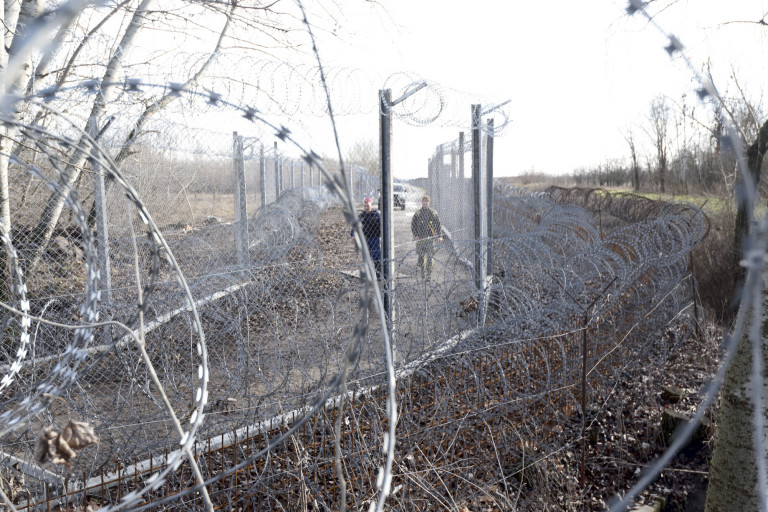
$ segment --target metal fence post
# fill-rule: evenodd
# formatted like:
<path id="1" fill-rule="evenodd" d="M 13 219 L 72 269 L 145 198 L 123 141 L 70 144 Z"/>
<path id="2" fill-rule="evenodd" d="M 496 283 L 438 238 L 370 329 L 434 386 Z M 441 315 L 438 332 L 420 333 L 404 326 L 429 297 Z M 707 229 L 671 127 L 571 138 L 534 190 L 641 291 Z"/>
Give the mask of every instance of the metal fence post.
<path id="1" fill-rule="evenodd" d="M 435 159 L 433 158 L 428 158 L 428 163 L 427 168 L 428 172 L 427 181 L 427 193 L 429 194 L 433 193 L 431 192 L 432 182 L 433 168 L 435 164 Z"/>
<path id="2" fill-rule="evenodd" d="M 107 219 L 106 188 L 103 173 L 97 168 L 97 164 L 94 160 L 94 208 L 96 216 L 96 224 L 97 250 L 99 262 L 101 300 L 103 305 L 109 305 L 110 301 L 111 285 L 111 273 L 109 249 L 108 223 Z M 98 128 L 96 118 L 92 117 L 88 120 L 88 132 L 94 141 L 99 138 Z M 107 328 L 106 332 L 110 332 Z"/>
<path id="3" fill-rule="evenodd" d="M 437 177 L 436 179 L 437 166 L 438 168 L 437 156 L 431 160 L 431 165 L 428 169 L 428 176 L 427 184 L 428 195 L 436 197 Z M 439 151 L 437 146 L 435 151 L 435 155 L 437 155 Z M 439 208 L 439 204 L 435 201 L 436 208 Z"/>
<path id="4" fill-rule="evenodd" d="M 266 198 L 266 188 L 267 190 L 266 181 L 265 163 L 264 150 L 263 142 L 260 146 L 259 165 L 260 178 L 261 196 L 261 206 L 263 207 L 267 205 Z"/>
<path id="5" fill-rule="evenodd" d="M 493 274 L 492 248 L 493 242 L 493 152 L 494 130 L 494 120 L 490 119 L 487 123 L 487 136 L 486 158 L 487 188 L 486 192 L 487 200 L 487 215 L 486 230 L 488 239 L 487 246 L 487 265 L 486 270 L 487 274 Z"/>
<path id="6" fill-rule="evenodd" d="M 435 209 L 439 212 L 441 218 L 445 218 L 446 206 L 446 202 L 443 201 L 443 190 L 447 184 L 444 177 L 442 145 L 438 145 L 436 149 L 436 155 L 437 155 L 434 175 L 435 179 L 435 195 L 432 199 L 433 204 L 435 205 Z"/>
<path id="7" fill-rule="evenodd" d="M 280 171 L 278 161 L 277 140 L 274 143 L 274 165 L 275 187 L 275 191 L 276 195 L 275 198 L 276 202 L 280 194 Z"/>
<path id="8" fill-rule="evenodd" d="M 347 166 L 348 181 L 348 185 L 351 196 L 353 203 L 356 203 L 358 200 L 358 195 L 355 190 L 354 171 L 353 166 Z"/>
<path id="9" fill-rule="evenodd" d="M 301 165 L 300 170 L 300 178 L 301 188 L 305 187 L 305 166 L 303 160 L 300 165 Z"/>
<path id="10" fill-rule="evenodd" d="M 233 157 L 235 184 L 235 203 L 234 207 L 235 213 L 235 220 L 237 227 L 235 234 L 238 259 L 238 264 L 245 266 L 248 260 L 248 247 L 247 214 L 247 204 L 243 150 L 243 139 L 235 130 L 233 133 Z"/>
<path id="11" fill-rule="evenodd" d="M 452 181 L 459 177 L 458 170 L 458 165 L 456 151 L 455 152 L 452 144 L 450 155 L 451 177 Z"/>
<path id="12" fill-rule="evenodd" d="M 380 153 L 381 175 L 381 200 L 382 228 L 382 270 L 384 306 L 387 318 L 387 328 L 391 336 L 392 330 L 392 295 L 394 288 L 393 241 L 392 219 L 393 213 L 392 196 L 393 188 L 391 170 L 391 133 L 392 129 L 390 112 L 391 104 L 391 89 L 379 90 L 380 116 Z"/>
<path id="13" fill-rule="evenodd" d="M 458 160 L 458 178 L 463 180 L 465 177 L 464 146 L 465 144 L 465 136 L 464 132 L 459 132 L 459 137 Z"/>
<path id="14" fill-rule="evenodd" d="M 480 113 L 480 105 L 475 103 L 472 107 L 472 173 L 474 205 L 474 273 L 475 287 L 478 292 L 482 292 L 484 288 L 485 278 L 485 261 L 482 241 L 484 237 L 483 234 L 483 188 L 481 163 L 480 124 L 481 120 Z"/>
<path id="15" fill-rule="evenodd" d="M 111 270 L 109 250 L 109 241 L 106 196 L 106 191 L 103 173 L 94 167 L 94 203 L 96 215 L 96 228 L 98 256 L 99 261 L 101 301 L 103 306 L 110 306 L 111 298 Z"/>
<path id="16" fill-rule="evenodd" d="M 582 418 L 582 434 L 581 449 L 580 470 L 579 483 L 582 488 L 585 483 L 586 442 L 587 400 L 587 364 L 588 366 L 587 351 L 588 342 L 587 335 L 587 328 L 589 321 L 589 309 L 585 309 L 584 313 L 582 329 L 583 329 L 582 338 L 582 375 L 581 390 L 582 394 L 581 398 Z"/>
<path id="17" fill-rule="evenodd" d="M 290 167 L 290 187 L 291 189 L 295 188 L 295 183 L 294 166 L 294 162 L 295 161 L 291 160 Z"/>

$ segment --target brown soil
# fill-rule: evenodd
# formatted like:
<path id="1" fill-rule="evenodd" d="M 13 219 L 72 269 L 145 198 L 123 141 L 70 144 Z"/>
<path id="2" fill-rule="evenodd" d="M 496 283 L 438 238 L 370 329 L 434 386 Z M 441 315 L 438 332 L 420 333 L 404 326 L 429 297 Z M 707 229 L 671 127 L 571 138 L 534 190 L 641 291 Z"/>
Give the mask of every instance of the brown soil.
<path id="1" fill-rule="evenodd" d="M 627 492 L 635 483 L 642 472 L 664 453 L 668 443 L 662 432 L 662 417 L 665 409 L 691 416 L 703 398 L 701 390 L 717 370 L 722 331 L 713 325 L 703 325 L 698 333 L 691 333 L 688 323 L 670 327 L 664 334 L 670 353 L 653 353 L 649 355 L 651 362 L 627 369 L 622 380 L 603 408 L 596 412 L 589 436 L 591 443 L 587 448 L 584 483 L 580 483 L 581 448 L 564 452 L 542 462 L 536 489 L 524 489 L 523 493 L 533 494 L 538 496 L 521 500 L 522 510 L 561 510 L 566 511 L 607 510 L 616 496 Z M 709 427 L 702 438 L 691 441 L 672 461 L 660 475 L 635 501 L 635 506 L 661 504 L 661 512 L 703 511 L 708 479 L 708 461 L 711 456 L 713 427 Z M 360 255 L 351 250 L 352 242 L 348 237 L 348 229 L 339 211 L 329 211 L 322 217 L 317 238 L 324 255 L 326 267 L 335 268 L 359 265 Z M 499 501 L 480 498 L 460 508 L 461 512 L 498 511 Z M 580 432 L 564 433 L 565 438 L 579 438 Z M 715 411 L 709 411 L 705 417 L 713 425 Z M 680 400 L 670 395 L 669 390 L 679 390 Z"/>
<path id="2" fill-rule="evenodd" d="M 697 333 L 691 333 L 689 323 L 670 327 L 664 334 L 670 353 L 651 353 L 650 362 L 627 369 L 622 380 L 603 408 L 597 411 L 589 436 L 592 443 L 587 447 L 584 483 L 580 483 L 581 450 L 572 450 L 544 460 L 540 469 L 537 489 L 522 490 L 537 497 L 520 500 L 523 510 L 561 510 L 566 511 L 607 510 L 616 496 L 626 493 L 635 483 L 642 472 L 665 452 L 668 442 L 663 434 L 662 417 L 665 410 L 692 416 L 703 397 L 701 389 L 713 377 L 719 363 L 719 347 L 722 340 L 722 330 L 712 325 L 702 325 Z M 706 419 L 710 426 L 701 437 L 692 441 L 677 455 L 660 475 L 635 501 L 636 507 L 661 503 L 661 512 L 703 511 L 708 480 L 708 461 L 711 457 L 712 437 L 715 411 L 707 411 Z M 339 251 L 339 233 L 347 233 L 343 219 L 339 213 L 324 215 L 317 238 L 325 255 L 336 254 L 340 261 L 326 262 L 331 267 L 353 265 L 361 257 L 352 251 Z M 500 501 L 480 498 L 459 508 L 462 512 L 496 511 Z M 564 433 L 565 438 L 579 438 L 580 432 Z M 669 390 L 678 390 L 680 397 L 670 396 Z"/>
<path id="3" fill-rule="evenodd" d="M 691 417 L 703 398 L 702 387 L 714 377 L 719 361 L 718 357 L 722 331 L 709 325 L 699 336 L 693 335 L 677 342 L 665 365 L 639 365 L 626 372 L 623 380 L 603 408 L 596 412 L 596 420 L 589 429 L 584 482 L 580 482 L 581 446 L 543 460 L 536 469 L 536 482 L 531 489 L 522 489 L 527 498 L 521 498 L 519 510 L 564 511 L 607 511 L 617 497 L 623 495 L 638 481 L 640 474 L 664 453 L 668 444 L 662 426 L 662 417 L 665 410 L 672 411 Z M 706 427 L 673 459 L 651 485 L 638 496 L 630 510 L 659 510 L 663 512 L 699 512 L 704 510 L 716 411 L 716 407 L 705 415 Z M 459 508 L 461 512 L 499 512 L 497 500 L 494 505 L 481 498 Z M 671 328 L 663 335 L 673 338 L 681 335 L 681 328 Z M 565 438 L 578 438 L 580 431 L 564 432 Z"/>

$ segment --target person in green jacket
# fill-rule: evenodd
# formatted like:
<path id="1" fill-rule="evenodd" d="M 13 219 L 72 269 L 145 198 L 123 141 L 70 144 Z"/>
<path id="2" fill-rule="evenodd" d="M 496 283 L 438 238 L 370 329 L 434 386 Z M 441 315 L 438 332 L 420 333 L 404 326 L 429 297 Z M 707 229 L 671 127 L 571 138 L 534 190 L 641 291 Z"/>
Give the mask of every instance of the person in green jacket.
<path id="1" fill-rule="evenodd" d="M 426 194 L 422 199 L 422 207 L 414 214 L 411 224 L 411 230 L 415 241 L 418 258 L 417 263 L 423 278 L 430 279 L 433 266 L 433 259 L 435 251 L 435 243 L 442 242 L 442 234 L 439 216 L 435 210 L 430 208 L 430 197 Z"/>

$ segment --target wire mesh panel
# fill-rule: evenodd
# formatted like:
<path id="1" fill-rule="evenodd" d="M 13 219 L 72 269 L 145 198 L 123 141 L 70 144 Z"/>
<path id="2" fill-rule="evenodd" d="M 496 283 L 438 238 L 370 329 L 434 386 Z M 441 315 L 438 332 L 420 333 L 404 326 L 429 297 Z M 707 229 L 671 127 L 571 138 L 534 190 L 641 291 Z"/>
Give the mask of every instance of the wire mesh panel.
<path id="1" fill-rule="evenodd" d="M 110 155 L 122 153 L 123 145 L 94 146 L 57 116 L 44 135 L 17 121 L 21 150 L 12 163 L 13 228 L 4 245 L 19 271 L 9 276 L 16 304 L 34 314 L 29 323 L 9 311 L 2 364 L 6 372 L 3 420 L 3 462 L 41 470 L 28 472 L 29 497 L 46 495 L 45 486 L 75 473 L 84 485 L 118 462 L 132 460 L 146 469 L 157 456 L 167 461 L 135 489 L 145 494 L 155 481 L 180 490 L 229 473 L 192 454 L 193 442 L 228 435 L 290 415 L 292 425 L 311 407 L 317 409 L 346 387 L 381 390 L 389 355 L 375 340 L 391 334 L 393 363 L 402 379 L 428 368 L 438 383 L 420 398 L 441 433 L 433 449 L 457 434 L 453 419 L 486 401 L 475 367 L 487 358 L 509 361 L 502 380 L 490 385 L 514 398 L 505 414 L 553 432 L 559 421 L 585 410 L 585 399 L 602 394 L 603 386 L 644 349 L 643 341 L 683 309 L 690 296 L 685 259 L 704 233 L 700 211 L 692 207 L 637 206 L 622 218 L 626 204 L 594 203 L 553 189 L 547 197 L 499 187 L 493 206 L 496 220 L 491 280 L 477 285 L 477 256 L 484 260 L 484 165 L 480 140 L 439 146 L 424 181 L 395 180 L 392 200 L 396 275 L 390 318 L 380 316 L 374 279 L 364 279 L 370 258 L 360 258 L 362 237 L 355 236 L 361 195 L 373 211 L 379 176 L 361 164 L 327 164 L 321 184 L 301 173 L 323 164 L 316 159 L 286 157 L 278 144 L 262 148 L 261 137 L 214 132 L 163 122 L 134 142 L 119 168 Z M 98 432 L 98 449 L 88 446 L 76 457 L 56 455 L 57 465 L 36 456 L 36 446 L 67 427 L 70 418 L 88 440 Z M 84 168 L 103 180 L 104 206 L 97 201 L 98 181 L 73 176 Z M 368 452 L 382 434 L 380 429 L 354 441 Z M 551 438 L 537 435 L 524 441 L 543 446 Z M 379 421 L 380 406 L 369 412 L 369 425 Z M 461 165 L 469 158 L 473 175 Z M 256 208 L 249 205 L 257 194 L 261 200 Z M 94 326 L 97 319 L 119 322 Z M 189 469 L 175 472 L 186 459 Z M 320 451 L 318 465 L 329 456 Z"/>
<path id="2" fill-rule="evenodd" d="M 435 150 L 423 179 L 395 173 L 390 192 L 384 129 L 380 147 L 322 158 L 275 118 L 300 126 L 303 115 L 364 111 L 419 127 L 436 122 L 463 126 L 465 105 L 451 91 L 402 72 L 389 77 L 376 100 L 356 72 L 237 59 L 221 45 L 232 23 L 252 33 L 252 21 L 233 3 L 210 56 L 184 54 L 181 61 L 131 51 L 134 31 L 148 21 L 183 37 L 193 17 L 222 15 L 219 5 L 173 10 L 182 22 L 159 23 L 169 12 L 92 8 L 68 1 L 35 19 L 32 11 L 9 8 L 7 86 L 0 101 L 0 299 L 3 327 L 0 342 L 0 499 L 7 509 L 106 506 L 111 509 L 334 508 L 341 502 L 359 510 L 389 499 L 395 509 L 453 507 L 483 482 L 505 480 L 511 472 L 525 480 L 526 456 L 543 457 L 574 446 L 574 422 L 585 428 L 632 364 L 662 361 L 675 347 L 664 330 L 675 320 L 684 332 L 694 287 L 689 256 L 709 228 L 699 207 L 601 191 L 552 188 L 542 195 L 491 184 L 493 120 L 508 120 L 499 103 L 484 110 L 474 103 L 469 129 Z M 393 252 L 383 275 L 375 252 L 380 238 L 375 203 L 392 205 L 383 222 L 392 226 Z M 765 225 L 756 227 L 750 269 L 761 271 Z M 120 41 L 100 30 L 117 13 L 128 15 Z M 711 82 L 698 78 L 698 98 L 718 97 Z M 240 68 L 260 75 L 255 87 L 243 76 L 222 79 Z M 298 19 L 315 43 L 303 4 Z M 683 50 L 677 38 L 669 35 L 669 55 Z M 161 84 L 123 74 L 180 80 Z M 210 88 L 221 84 L 235 96 L 227 99 Z M 633 1 L 626 12 L 645 14 L 645 6 Z M 81 47 L 69 46 L 78 33 L 89 33 Z M 35 49 L 44 34 L 55 34 L 50 44 Z"/>
<path id="3" fill-rule="evenodd" d="M 152 467 L 156 456 L 168 462 L 145 480 L 131 485 L 144 494 L 156 480 L 178 490 L 227 475 L 233 468 L 195 457 L 190 448 L 196 440 L 238 435 L 252 426 L 272 425 L 276 418 L 291 417 L 290 425 L 349 386 L 359 389 L 381 389 L 389 354 L 373 341 L 388 333 L 393 341 L 391 357 L 402 379 L 427 370 L 434 383 L 427 394 L 407 395 L 417 409 L 427 407 L 438 435 L 425 459 L 435 466 L 448 448 L 464 455 L 468 444 L 444 444 L 462 434 L 455 424 L 456 414 L 490 423 L 473 412 L 491 386 L 511 400 L 504 412 L 510 423 L 542 433 L 515 442 L 555 449 L 552 439 L 558 424 L 584 412 L 626 365 L 648 351 L 646 341 L 685 306 L 690 297 L 687 256 L 704 234 L 701 213 L 691 206 L 659 207 L 657 203 L 599 203 L 556 189 L 546 196 L 501 187 L 495 191 L 493 256 L 490 281 L 478 283 L 477 262 L 485 263 L 484 166 L 480 142 L 441 145 L 431 161 L 428 178 L 414 183 L 396 179 L 393 187 L 394 291 L 389 318 L 380 316 L 373 280 L 364 279 L 368 257 L 360 259 L 361 238 L 353 236 L 361 212 L 348 210 L 363 196 L 365 208 L 375 211 L 371 192 L 381 179 L 360 164 L 326 166 L 322 185 L 301 186 L 301 169 L 320 162 L 286 157 L 274 143 L 262 156 L 261 139 L 204 131 L 170 123 L 134 143 L 130 157 L 119 170 L 104 152 L 63 133 L 29 134 L 35 149 L 21 153 L 12 166 L 15 195 L 13 231 L 7 242 L 19 264 L 14 290 L 36 320 L 18 321 L 8 312 L 8 335 L 20 332 L 25 358 L 15 365 L 12 347 L 3 354 L 4 370 L 15 372 L 7 387 L 3 423 L 22 427 L 4 430 L 4 462 L 38 468 L 35 448 L 46 435 L 65 429 L 69 418 L 87 419 L 100 446 L 29 474 L 29 496 L 45 496 L 45 486 L 76 473 L 83 486 L 119 461 L 135 461 L 134 467 Z M 93 198 L 97 181 L 73 180 L 65 162 L 89 163 L 92 173 L 106 177 L 104 211 Z M 51 213 L 40 206 L 60 200 L 65 208 L 54 233 L 35 227 Z M 507 360 L 501 381 L 477 386 L 491 374 L 480 361 Z M 368 453 L 383 433 L 375 429 L 354 441 Z M 384 420 L 379 405 L 367 413 L 369 427 Z M 253 196 L 257 168 L 260 203 L 255 209 L 246 205 Z M 318 418 L 305 443 L 329 428 Z M 321 468 L 329 455 L 320 449 L 316 465 Z M 97 318 L 120 322 L 91 328 Z M 45 155 L 44 165 L 34 164 L 37 152 Z M 460 169 L 469 158 L 473 175 Z M 106 229 L 92 229 L 101 215 Z M 412 423 L 414 440 L 422 435 Z"/>
<path id="4" fill-rule="evenodd" d="M 498 225 L 493 278 L 485 329 L 478 330 L 465 294 L 472 289 L 472 276 L 429 284 L 397 300 L 395 335 L 400 376 L 401 430 L 401 464 L 395 472 L 395 483 L 403 485 L 402 504 L 420 500 L 416 482 L 454 481 L 456 460 L 492 472 L 504 467 L 524 467 L 524 458 L 557 450 L 574 441 L 559 437 L 575 419 L 583 418 L 583 403 L 598 404 L 628 367 L 649 357 L 664 357 L 664 338 L 656 335 L 685 307 L 692 294 L 685 257 L 702 235 L 704 226 L 696 209 L 685 205 L 664 209 L 648 203 L 646 219 L 639 223 L 622 220 L 626 202 L 592 211 L 512 189 L 497 189 L 496 219 L 514 219 L 513 227 L 501 220 Z M 339 498 L 328 442 L 338 411 L 314 416 L 309 424 L 266 454 L 250 461 L 259 478 L 251 479 L 231 469 L 286 430 L 281 415 L 287 414 L 291 425 L 342 364 L 341 343 L 353 333 L 365 285 L 351 275 L 359 267 L 353 252 L 338 250 L 350 241 L 341 211 L 318 195 L 286 194 L 255 217 L 252 264 L 245 282 L 224 287 L 220 275 L 189 281 L 192 289 L 209 284 L 225 294 L 198 305 L 209 342 L 210 398 L 198 461 L 207 478 L 226 475 L 228 484 L 211 486 L 211 494 L 221 505 L 267 500 L 277 509 L 307 492 L 307 498 L 330 504 Z M 143 467 L 141 480 L 148 478 L 149 456 L 157 457 L 159 467 L 173 434 L 151 401 L 152 389 L 139 386 L 148 377 L 132 363 L 130 345 L 120 344 L 123 348 L 96 361 L 78 391 L 62 395 L 77 416 L 99 416 L 104 460 L 84 454 L 77 467 L 89 481 L 99 481 L 89 466 L 103 466 L 116 454 Z M 381 391 L 381 357 L 371 342 L 379 327 L 372 317 L 349 381 L 350 389 L 366 390 L 344 410 L 343 444 L 346 463 L 358 468 L 350 484 L 350 503 L 360 503 L 381 462 L 374 448 L 385 427 L 385 395 Z M 183 353 L 191 348 L 180 337 L 187 312 L 161 324 L 145 327 L 149 355 L 157 364 L 174 408 L 183 409 L 188 382 Z M 167 499 L 176 490 L 192 490 L 195 481 L 183 470 L 170 478 L 158 499 Z M 310 473 L 316 486 L 302 491 L 295 479 L 279 477 L 290 466 Z M 600 236 L 598 224 L 615 210 L 614 229 Z M 474 435 L 478 429 L 496 438 L 496 445 L 479 446 Z M 22 455 L 24 442 L 10 443 Z M 118 499 L 108 489 L 105 500 Z M 452 493 L 463 487 L 459 478 Z"/>
<path id="5" fill-rule="evenodd" d="M 441 221 L 449 238 L 463 244 L 473 239 L 474 215 L 471 161 L 471 145 L 462 138 L 439 146 L 431 159 L 427 187 L 427 193 L 434 197 L 434 208 L 440 213 Z"/>

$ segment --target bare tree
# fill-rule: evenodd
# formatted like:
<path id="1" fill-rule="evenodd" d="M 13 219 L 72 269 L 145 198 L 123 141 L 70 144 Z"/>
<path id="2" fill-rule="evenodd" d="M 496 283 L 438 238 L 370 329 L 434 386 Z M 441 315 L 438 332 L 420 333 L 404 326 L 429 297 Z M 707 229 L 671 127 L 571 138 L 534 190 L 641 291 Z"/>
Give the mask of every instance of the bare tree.
<path id="1" fill-rule="evenodd" d="M 668 164 L 668 128 L 670 117 L 670 109 L 664 96 L 658 96 L 652 100 L 649 115 L 650 128 L 648 133 L 652 140 L 656 151 L 656 163 L 660 192 L 665 194 L 665 182 Z"/>
<path id="2" fill-rule="evenodd" d="M 123 34 L 118 46 L 118 50 L 114 52 L 107 66 L 101 82 L 102 86 L 93 103 L 89 114 L 87 130 L 93 137 L 97 132 L 96 124 L 105 111 L 106 105 L 113 99 L 117 89 L 117 85 L 125 54 L 134 44 L 135 40 L 145 23 L 149 11 L 155 0 L 143 0 L 135 11 Z M 32 243 L 36 246 L 29 267 L 35 266 L 54 230 L 64 205 L 65 198 L 56 193 L 52 193 L 46 203 L 32 237 Z M 85 152 L 79 151 L 69 159 L 71 163 L 67 166 L 63 180 L 66 188 L 71 188 L 78 179 L 83 169 L 87 156 Z M 86 141 L 82 139 L 76 147 L 80 147 Z"/>
<path id="3" fill-rule="evenodd" d="M 750 332 L 746 329 L 726 373 L 720 399 L 720 418 L 716 433 L 707 494 L 706 511 L 711 512 L 726 510 L 762 510 L 766 490 L 759 488 L 758 458 L 765 457 L 765 453 L 757 453 L 755 436 L 766 438 L 766 432 L 759 432 L 755 426 L 755 413 L 763 416 L 763 425 L 768 425 L 768 408 L 764 399 L 757 403 L 762 403 L 762 410 L 756 410 L 756 389 L 765 396 L 768 379 L 763 373 L 763 381 L 756 386 L 753 380 L 754 353 Z M 737 78 L 733 78 L 739 97 L 720 101 L 722 108 L 737 131 L 740 143 L 746 147 L 745 155 L 747 175 L 736 174 L 737 197 L 743 197 L 741 190 L 747 187 L 756 192 L 760 183 L 762 168 L 768 148 L 768 120 L 760 124 L 758 118 L 764 117 L 759 108 L 749 101 Z M 751 213 L 749 202 L 741 200 L 738 204 L 734 227 L 732 264 L 735 293 L 745 286 L 746 274 L 741 262 L 748 247 L 744 247 L 744 241 L 749 233 Z M 746 326 L 755 321 L 761 323 L 760 337 L 762 368 L 768 368 L 768 339 L 765 322 L 753 316 L 751 301 L 736 301 L 734 308 L 747 319 Z M 730 148 L 730 141 L 718 136 L 717 141 L 721 148 Z M 723 150 L 725 161 L 731 160 L 737 152 Z M 750 310 L 741 311 L 742 304 Z M 766 276 L 755 276 L 759 280 Z"/>
<path id="4" fill-rule="evenodd" d="M 118 3 L 92 27 L 84 25 L 79 29 L 86 34 L 79 40 L 44 53 L 38 68 L 17 80 L 17 90 L 32 90 L 34 84 L 48 80 L 47 85 L 53 88 L 61 87 L 71 80 L 93 79 L 93 76 L 77 77 L 72 75 L 75 69 L 95 70 L 99 68 L 99 59 L 87 45 L 96 34 L 102 37 L 111 30 L 106 23 L 116 14 L 123 13 L 127 17 L 107 59 L 98 83 L 100 87 L 90 106 L 82 129 L 92 137 L 99 133 L 109 121 L 106 117 L 106 106 L 113 102 L 124 78 L 125 70 L 138 65 L 146 67 L 148 63 L 131 62 L 127 60 L 141 33 L 151 30 L 176 31 L 187 22 L 184 10 L 166 11 L 155 10 L 155 0 L 143 0 L 136 8 L 129 8 L 135 0 L 123 0 Z M 191 89 L 199 84 L 223 49 L 227 40 L 234 43 L 240 51 L 256 46 L 252 39 L 249 43 L 241 37 L 230 38 L 231 27 L 236 19 L 241 28 L 261 26 L 263 33 L 273 32 L 270 41 L 290 48 L 290 43 L 284 40 L 285 29 L 267 15 L 272 14 L 269 6 L 242 8 L 243 12 L 236 15 L 239 5 L 233 2 L 195 7 L 206 10 L 206 31 L 215 35 L 207 55 L 187 67 L 189 75 L 177 84 L 178 89 Z M 32 268 L 39 259 L 59 220 L 65 199 L 52 192 L 45 204 L 30 241 L 33 249 L 28 265 Z M 173 89 L 158 97 L 148 97 L 128 132 L 123 135 L 119 152 L 113 157 L 118 164 L 130 153 L 132 144 L 142 133 L 150 118 L 170 105 L 178 96 Z M 75 187 L 87 165 L 87 152 L 82 151 L 83 144 L 88 144 L 83 138 L 75 147 L 81 147 L 68 156 L 63 179 L 67 187 Z M 7 189 L 8 162 L 0 162 L 0 192 Z M 59 28 L 54 44 L 61 43 L 61 35 L 70 29 L 70 25 Z M 6 198 L 6 225 L 10 225 L 9 205 Z M 7 138 L 9 148 L 13 139 L 17 144 L 21 141 L 13 136 Z M 191 29 L 198 32 L 195 37 L 199 36 L 199 24 L 193 23 Z M 225 19 L 216 32 L 217 17 Z M 80 15 L 87 20 L 91 13 L 85 13 Z M 38 115 L 32 124 L 42 121 Z M 79 26 L 80 22 L 73 20 L 72 25 Z M 8 198 L 7 192 L 1 197 Z"/>
<path id="5" fill-rule="evenodd" d="M 633 132 L 632 132 L 631 127 L 624 136 L 625 139 L 630 149 L 631 168 L 630 169 L 634 191 L 638 193 L 640 186 L 640 166 L 636 149 Z"/>
<path id="6" fill-rule="evenodd" d="M 721 393 L 719 419 L 710 471 L 706 507 L 707 512 L 739 510 L 768 510 L 768 484 L 765 477 L 766 459 L 765 447 L 768 442 L 768 374 L 768 324 L 764 319 L 766 304 L 765 281 L 768 277 L 764 270 L 762 275 L 749 275 L 750 282 L 738 295 L 749 294 L 750 300 L 742 300 L 737 319 L 745 329 L 727 369 Z M 768 122 L 759 123 L 758 119 L 766 119 L 754 110 L 746 117 L 740 117 L 730 105 L 745 105 L 740 101 L 732 102 L 719 95 L 715 98 L 707 87 L 708 98 L 719 102 L 712 121 L 710 132 L 715 151 L 701 151 L 710 157 L 710 165 L 721 164 L 724 183 L 728 189 L 732 181 L 738 152 L 724 135 L 734 127 L 739 131 L 739 146 L 747 148 L 745 161 L 746 176 L 737 175 L 736 192 L 739 211 L 734 230 L 733 263 L 738 282 L 744 283 L 743 270 L 740 266 L 744 249 L 755 249 L 752 258 L 764 258 L 764 248 L 742 248 L 742 242 L 747 234 L 754 204 L 742 200 L 746 191 L 756 193 L 762 167 L 768 147 Z M 660 136 L 666 132 L 663 101 L 654 100 L 651 117 L 654 128 L 652 138 L 656 144 L 658 161 L 666 160 L 665 147 Z M 725 21 L 721 26 L 736 24 L 765 30 L 768 14 L 755 5 L 751 10 L 751 19 Z M 651 4 L 659 13 L 679 3 L 675 0 L 658 0 L 649 2 L 631 2 L 630 14 Z M 735 81 L 742 101 L 746 96 L 735 78 L 740 74 L 732 71 L 730 80 Z M 739 52 L 743 47 L 741 41 L 732 46 Z M 712 84 L 716 83 L 710 75 L 707 80 Z M 675 50 L 675 45 L 670 44 L 668 51 Z M 758 269 L 764 269 L 764 265 L 754 265 Z M 661 173 L 667 169 L 659 165 Z"/>
<path id="7" fill-rule="evenodd" d="M 132 151 L 131 146 L 146 129 L 147 122 L 160 111 L 167 109 L 178 96 L 173 90 L 215 86 L 229 88 L 231 84 L 250 84 L 241 93 L 250 98 L 261 87 L 262 77 L 252 86 L 249 82 L 249 69 L 214 69 L 218 58 L 227 53 L 242 55 L 281 53 L 300 48 L 304 33 L 294 30 L 304 25 L 289 9 L 279 9 L 285 2 L 280 0 L 243 4 L 234 0 L 206 3 L 191 2 L 173 10 L 162 10 L 151 0 L 115 0 L 108 12 L 86 8 L 68 24 L 59 28 L 48 51 L 43 52 L 34 73 L 30 64 L 25 67 L 26 73 L 14 82 L 16 91 L 31 91 L 42 87 L 56 89 L 69 83 L 90 80 L 98 84 L 98 94 L 92 96 L 92 103 L 75 106 L 84 115 L 81 129 L 92 137 L 102 131 L 109 121 L 106 106 L 115 101 L 119 87 L 132 70 L 138 76 L 164 77 L 170 72 L 176 85 L 166 94 L 145 94 L 143 106 L 134 104 L 125 111 L 137 116 L 128 123 L 127 133 L 110 136 L 120 149 L 113 157 L 118 164 Z M 173 33 L 196 42 L 196 52 L 182 55 L 187 61 L 183 63 L 177 58 L 169 65 L 166 49 L 159 47 L 149 54 L 137 52 L 139 59 L 131 54 L 150 31 Z M 34 257 L 30 261 L 34 265 L 54 231 L 63 210 L 64 199 L 51 193 L 33 230 L 32 240 Z M 74 146 L 81 148 L 61 160 L 68 162 L 63 174 L 66 187 L 77 186 L 84 170 L 88 170 L 86 136 Z M 6 11 L 5 26 L 14 28 L 5 34 L 15 42 L 22 39 L 12 35 L 21 30 L 25 19 L 33 20 L 42 10 L 45 0 L 24 0 L 18 22 L 13 21 L 13 12 Z M 10 228 L 10 215 L 8 161 L 0 158 L 0 214 L 6 228 Z M 317 23 L 333 23 L 339 11 L 338 6 L 317 4 L 325 18 Z M 13 132 L 0 140 L 3 155 L 12 154 L 12 141 L 18 145 L 21 141 Z M 205 41 L 210 45 L 203 51 L 199 41 Z M 4 59 L 14 52 L 12 44 Z M 238 101 L 230 91 L 229 101 Z M 114 22 L 120 15 L 125 17 L 120 23 Z M 41 121 L 39 117 L 28 122 L 35 124 Z M 93 41 L 108 42 L 96 46 Z"/>
<path id="8" fill-rule="evenodd" d="M 346 157 L 346 162 L 350 164 L 356 164 L 365 168 L 368 174 L 377 176 L 380 175 L 379 160 L 379 149 L 376 141 L 372 140 L 361 139 L 355 142 L 347 152 Z"/>

